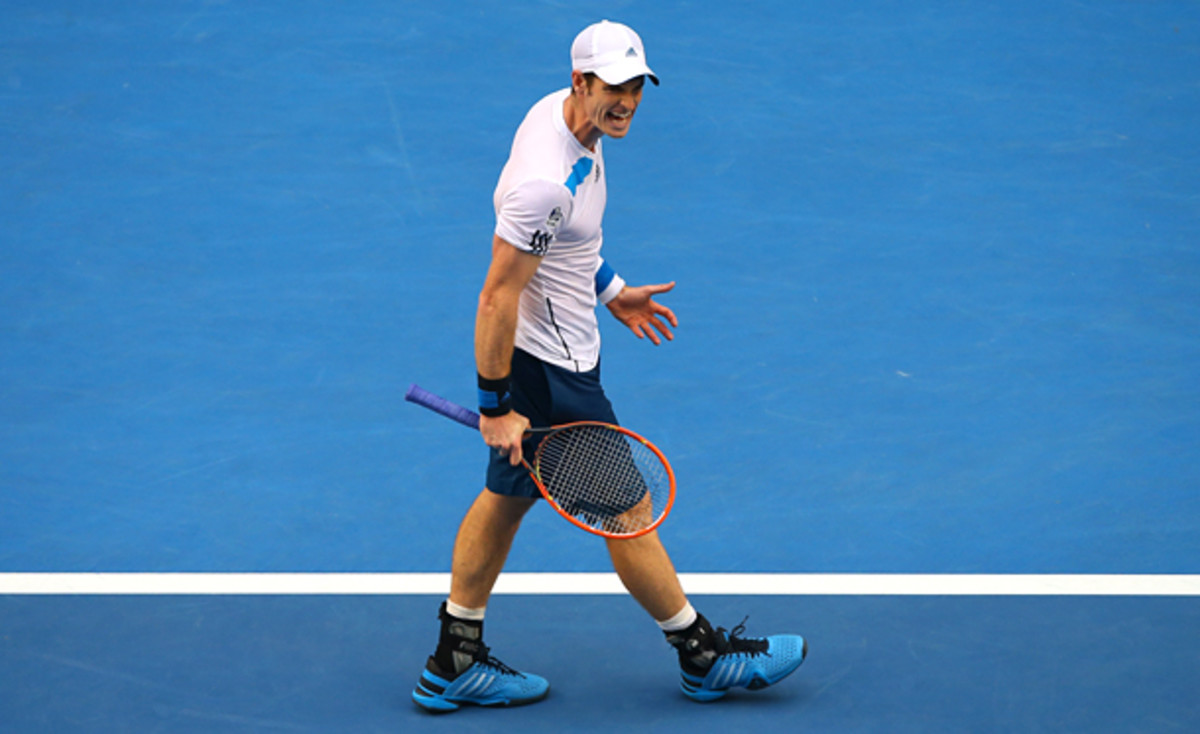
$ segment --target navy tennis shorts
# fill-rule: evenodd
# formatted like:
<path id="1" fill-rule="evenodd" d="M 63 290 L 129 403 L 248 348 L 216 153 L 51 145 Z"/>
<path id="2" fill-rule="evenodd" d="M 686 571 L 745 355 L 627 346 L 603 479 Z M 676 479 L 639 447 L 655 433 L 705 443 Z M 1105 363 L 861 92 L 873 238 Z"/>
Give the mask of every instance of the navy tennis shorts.
<path id="1" fill-rule="evenodd" d="M 532 427 L 541 428 L 587 420 L 617 424 L 617 419 L 601 385 L 599 365 L 586 372 L 573 372 L 542 361 L 522 350 L 515 348 L 512 363 L 511 377 L 514 410 L 528 418 Z M 497 494 L 520 497 L 541 498 L 540 493 L 523 465 L 512 466 L 507 457 L 501 457 L 496 449 L 491 448 L 487 471 L 487 488 Z M 540 437 L 536 434 L 524 442 L 522 450 L 530 463 Z"/>

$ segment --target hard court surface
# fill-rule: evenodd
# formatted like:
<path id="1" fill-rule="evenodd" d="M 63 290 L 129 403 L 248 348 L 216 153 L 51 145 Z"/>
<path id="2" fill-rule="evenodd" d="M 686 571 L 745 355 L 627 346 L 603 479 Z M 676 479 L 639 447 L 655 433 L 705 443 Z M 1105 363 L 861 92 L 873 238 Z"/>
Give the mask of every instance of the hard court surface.
<path id="1" fill-rule="evenodd" d="M 1183 732 L 1200 730 L 1200 592 L 1122 594 L 1122 580 L 1200 574 L 1200 5 L 1193 2 L 588 2 L 7 2 L 0 12 L 0 731 L 23 732 L 721 731 L 890 732 Z M 663 299 L 681 318 L 675 341 L 655 349 L 602 313 L 605 385 L 621 419 L 664 449 L 679 475 L 679 501 L 661 533 L 680 572 L 756 580 L 762 593 L 698 593 L 692 600 L 716 624 L 809 637 L 811 658 L 781 686 L 700 707 L 679 694 L 671 649 L 633 601 L 621 594 L 501 593 L 489 605 L 487 642 L 502 660 L 549 677 L 553 694 L 538 706 L 427 717 L 407 699 L 435 636 L 438 593 L 338 594 L 318 581 L 346 574 L 445 574 L 456 524 L 483 481 L 483 447 L 470 431 L 402 402 L 409 382 L 470 403 L 475 299 L 489 258 L 492 188 L 524 110 L 568 81 L 570 39 L 588 23 L 606 17 L 637 27 L 663 86 L 648 88 L 628 139 L 607 142 L 606 258 L 630 283 L 678 282 Z M 537 507 L 518 538 L 507 568 L 515 573 L 608 573 L 603 545 Z M 1089 594 L 930 593 L 923 580 L 1052 575 L 1097 580 Z M 913 593 L 771 593 L 771 579 L 790 574 L 911 574 Z M 222 580 L 239 573 L 322 574 L 307 594 L 230 593 Z M 139 593 L 76 593 L 53 585 L 60 574 L 153 574 Z M 214 573 L 196 593 L 162 593 L 153 580 Z M 49 588 L 22 588 L 26 574 L 47 574 Z"/>

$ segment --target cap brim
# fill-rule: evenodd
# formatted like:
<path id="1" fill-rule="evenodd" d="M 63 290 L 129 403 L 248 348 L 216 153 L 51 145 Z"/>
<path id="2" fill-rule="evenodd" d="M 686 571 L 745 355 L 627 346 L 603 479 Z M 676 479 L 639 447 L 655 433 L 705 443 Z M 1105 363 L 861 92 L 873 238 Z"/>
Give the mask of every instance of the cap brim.
<path id="1" fill-rule="evenodd" d="M 597 69 L 593 72 L 607 84 L 619 85 L 639 76 L 646 76 L 656 85 L 660 84 L 657 76 L 651 71 L 647 65 L 637 58 L 631 58 Z"/>

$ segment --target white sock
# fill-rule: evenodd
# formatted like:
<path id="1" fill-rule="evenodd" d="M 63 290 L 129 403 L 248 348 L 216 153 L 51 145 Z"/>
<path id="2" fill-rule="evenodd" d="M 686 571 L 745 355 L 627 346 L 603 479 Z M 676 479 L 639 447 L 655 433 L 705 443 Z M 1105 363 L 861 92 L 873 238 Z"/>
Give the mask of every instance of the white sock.
<path id="1" fill-rule="evenodd" d="M 482 622 L 485 616 L 486 606 L 478 608 L 469 608 L 458 605 L 448 599 L 446 600 L 446 612 L 451 616 L 462 620 Z"/>
<path id="2" fill-rule="evenodd" d="M 697 613 L 689 601 L 677 614 L 666 620 L 657 621 L 657 623 L 664 632 L 674 632 L 683 630 L 691 626 L 697 619 Z"/>

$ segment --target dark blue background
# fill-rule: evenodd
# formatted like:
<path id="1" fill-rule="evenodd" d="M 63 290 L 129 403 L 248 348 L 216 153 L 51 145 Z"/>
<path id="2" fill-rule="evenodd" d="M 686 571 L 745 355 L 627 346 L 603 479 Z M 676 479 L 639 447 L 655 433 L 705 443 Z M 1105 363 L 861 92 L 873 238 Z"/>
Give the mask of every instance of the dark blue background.
<path id="1" fill-rule="evenodd" d="M 654 349 L 605 319 L 605 382 L 620 416 L 666 450 L 680 478 L 679 504 L 662 533 L 681 572 L 1197 573 L 1200 537 L 1200 7 L 1190 2 L 623 2 L 611 3 L 11 2 L 0 15 L 0 571 L 447 571 L 453 530 L 483 480 L 484 449 L 468 431 L 402 402 L 410 381 L 465 402 L 473 397 L 472 322 L 492 232 L 491 191 L 519 119 L 537 98 L 568 83 L 569 41 L 585 24 L 606 16 L 637 27 L 663 86 L 649 89 L 629 138 L 606 146 L 610 183 L 605 255 L 631 283 L 679 281 L 665 301 L 681 318 L 676 342 Z M 1171 691 L 1196 689 L 1196 601 L 763 601 L 772 621 L 820 636 L 807 678 L 751 714 L 802 718 L 862 667 L 847 662 L 848 650 L 898 668 L 857 682 L 827 723 L 829 731 L 1166 730 L 1200 720 L 1193 703 L 1174 705 Z M 98 675 L 120 701 L 138 681 L 199 664 L 169 642 L 200 623 L 185 601 L 8 597 L 0 602 L 5 686 L 36 686 L 45 697 L 5 696 L 6 718 L 26 730 L 100 730 L 64 690 Z M 318 625 L 337 630 L 341 601 L 209 599 L 211 613 L 245 635 L 186 638 L 212 651 L 212 666 L 239 649 L 269 668 L 243 678 L 266 686 L 288 660 L 248 648 Z M 432 632 L 418 625 L 436 599 L 347 601 L 369 651 L 396 653 L 395 660 L 346 663 L 403 669 L 392 706 L 400 708 Z M 523 571 L 608 571 L 604 549 L 544 510 L 531 515 L 508 566 Z M 1138 693 L 1092 675 L 1104 651 L 1140 672 Z M 942 652 L 923 673 L 948 689 L 904 696 L 925 643 Z M 134 703 L 97 715 L 113 730 L 148 730 Z M 575 639 L 565 611 L 553 616 L 559 665 Z M 238 717 L 210 728 L 272 728 L 232 703 Z M 178 705 L 219 710 L 220 693 Z M 139 649 L 137 615 L 156 621 Z M 609 605 L 612 600 L 545 600 L 550 605 Z M 1075 679 L 1091 693 L 1047 693 Z M 882 697 L 902 707 L 894 716 L 872 706 Z"/>

